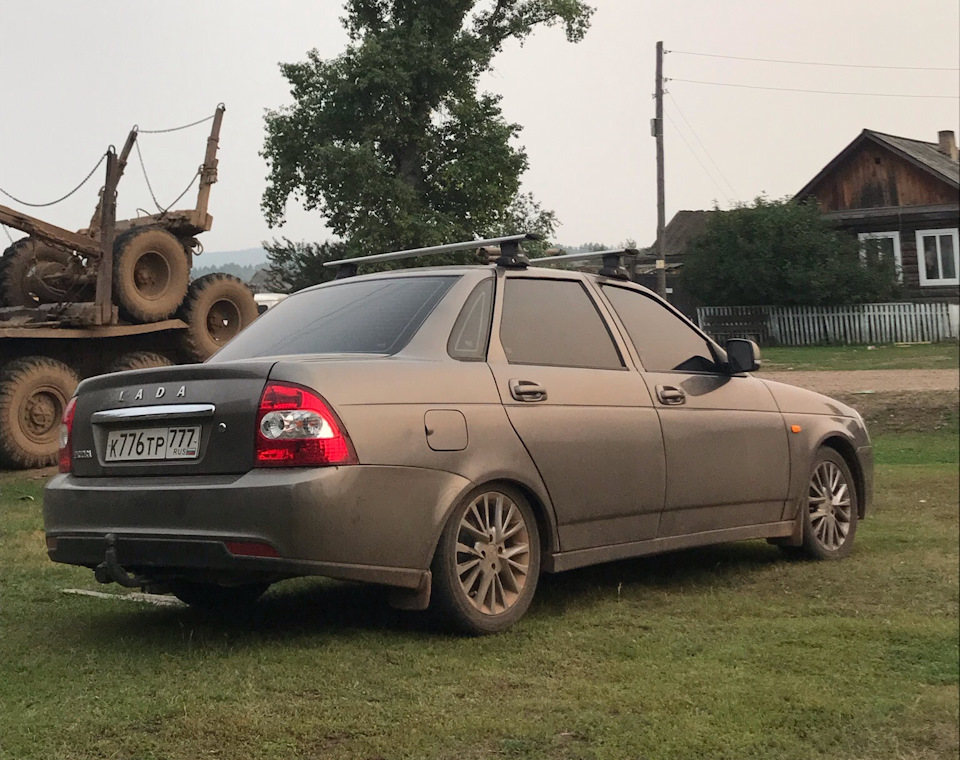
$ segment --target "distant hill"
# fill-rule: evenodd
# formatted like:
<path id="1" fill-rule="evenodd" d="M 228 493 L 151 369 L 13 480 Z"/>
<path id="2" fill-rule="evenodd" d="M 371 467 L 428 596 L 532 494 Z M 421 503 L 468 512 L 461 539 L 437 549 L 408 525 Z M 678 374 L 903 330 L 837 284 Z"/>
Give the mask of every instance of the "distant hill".
<path id="1" fill-rule="evenodd" d="M 236 264 L 242 266 L 266 266 L 268 262 L 266 251 L 260 247 L 231 251 L 207 251 L 195 258 L 195 266 L 207 268 L 228 263 Z"/>
<path id="2" fill-rule="evenodd" d="M 223 263 L 218 263 L 208 264 L 204 266 L 194 266 L 190 273 L 191 278 L 195 279 L 206 274 L 217 272 L 221 272 L 236 276 L 245 282 L 249 282 L 257 272 L 266 267 L 266 265 L 241 265 L 224 261 Z"/>

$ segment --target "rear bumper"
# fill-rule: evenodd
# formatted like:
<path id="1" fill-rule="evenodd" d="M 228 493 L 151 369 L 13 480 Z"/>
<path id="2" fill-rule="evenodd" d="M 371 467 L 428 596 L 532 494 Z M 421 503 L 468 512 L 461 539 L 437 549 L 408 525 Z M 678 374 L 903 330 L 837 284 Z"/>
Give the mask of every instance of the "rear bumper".
<path id="1" fill-rule="evenodd" d="M 442 471 L 400 467 L 352 466 L 286 470 L 254 470 L 242 475 L 116 478 L 78 478 L 70 474 L 53 477 L 44 492 L 44 518 L 50 558 L 54 561 L 93 567 L 104 561 L 108 534 L 113 534 L 118 562 L 127 569 L 147 577 L 191 576 L 206 575 L 224 580 L 276 579 L 304 575 L 319 575 L 417 589 L 428 568 L 447 513 L 471 484 L 463 477 Z M 278 557 L 255 557 L 232 554 L 227 547 L 228 542 L 268 544 Z"/>

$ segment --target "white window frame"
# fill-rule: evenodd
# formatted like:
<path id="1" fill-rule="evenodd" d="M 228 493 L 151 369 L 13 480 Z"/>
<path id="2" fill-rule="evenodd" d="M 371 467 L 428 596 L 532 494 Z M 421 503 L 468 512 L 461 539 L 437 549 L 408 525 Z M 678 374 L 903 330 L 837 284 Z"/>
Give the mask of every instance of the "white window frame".
<path id="1" fill-rule="evenodd" d="M 960 235 L 957 228 L 944 228 L 940 229 L 916 230 L 916 237 L 917 259 L 918 265 L 920 286 L 939 286 L 960 285 L 960 249 L 958 245 L 960 241 Z M 926 274 L 925 258 L 923 240 L 926 236 L 934 236 L 937 241 L 938 270 L 940 265 L 940 246 L 939 239 L 940 235 L 951 235 L 953 242 L 954 264 L 954 270 L 957 276 L 953 278 L 929 279 Z"/>
<path id="2" fill-rule="evenodd" d="M 892 232 L 862 232 L 858 234 L 858 241 L 862 244 L 866 240 L 881 239 L 886 239 L 888 238 L 893 240 L 893 251 L 897 278 L 899 282 L 903 281 L 902 261 L 901 254 L 900 236 L 899 232 L 894 231 Z M 865 252 L 862 245 L 861 246 L 860 256 L 862 261 L 865 261 Z"/>

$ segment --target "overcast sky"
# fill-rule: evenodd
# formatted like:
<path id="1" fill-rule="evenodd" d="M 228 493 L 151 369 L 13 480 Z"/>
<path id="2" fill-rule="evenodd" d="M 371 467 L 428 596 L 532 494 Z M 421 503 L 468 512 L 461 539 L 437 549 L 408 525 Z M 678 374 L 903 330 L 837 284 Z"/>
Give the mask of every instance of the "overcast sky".
<path id="1" fill-rule="evenodd" d="M 864 128 L 935 142 L 938 130 L 959 128 L 960 5 L 954 0 L 915 0 L 911 3 L 885 3 L 874 0 L 670 0 L 596 0 L 592 27 L 582 44 L 568 44 L 560 28 L 539 30 L 524 46 L 508 46 L 481 85 L 503 96 L 504 117 L 520 124 L 530 164 L 522 185 L 558 215 L 560 243 L 653 241 L 656 223 L 655 143 L 650 133 L 656 40 L 667 48 L 665 77 L 766 87 L 951 97 L 912 98 L 814 94 L 671 81 L 666 84 L 666 218 L 677 211 L 795 193 Z M 314 242 L 329 237 L 322 217 L 289 204 L 286 226 L 270 230 L 259 208 L 267 168 L 260 157 L 264 111 L 292 102 L 277 63 L 302 60 L 309 48 L 334 58 L 346 44 L 339 1 L 167 0 L 163 2 L 0 0 L 0 187 L 30 203 L 51 201 L 77 185 L 111 142 L 119 148 L 133 123 L 146 130 L 178 126 L 212 113 L 219 101 L 227 105 L 220 143 L 220 181 L 213 189 L 210 207 L 216 223 L 202 238 L 208 252 L 247 249 L 277 235 Z M 140 141 L 146 168 L 159 201 L 166 206 L 184 189 L 202 159 L 207 125 L 168 135 L 142 135 Z M 103 175 L 99 169 L 94 179 L 70 200 L 48 209 L 32 210 L 1 197 L 0 202 L 74 230 L 87 225 Z M 121 219 L 152 206 L 135 154 L 119 189 Z M 841 64 L 847 67 L 797 65 L 695 56 L 688 53 Z M 864 66 L 948 68 L 948 71 L 858 68 Z M 178 207 L 193 205 L 193 192 Z"/>

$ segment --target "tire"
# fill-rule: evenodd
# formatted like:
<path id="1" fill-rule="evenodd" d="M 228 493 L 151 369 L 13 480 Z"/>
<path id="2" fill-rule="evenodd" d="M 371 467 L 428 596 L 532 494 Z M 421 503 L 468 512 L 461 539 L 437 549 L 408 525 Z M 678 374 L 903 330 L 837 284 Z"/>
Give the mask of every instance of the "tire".
<path id="1" fill-rule="evenodd" d="M 174 362 L 164 355 L 152 352 L 133 352 L 121 355 L 107 366 L 105 373 L 111 373 L 150 368 L 173 366 Z"/>
<path id="2" fill-rule="evenodd" d="M 64 363 L 50 358 L 34 356 L 18 359 L 7 364 L 0 374 L 0 464 L 19 469 L 49 466 L 57 462 L 59 447 L 59 429 L 63 413 L 79 382 L 77 374 Z"/>
<path id="3" fill-rule="evenodd" d="M 88 294 L 89 289 L 80 285 L 79 278 L 80 273 L 79 259 L 68 251 L 50 246 L 32 238 L 25 238 L 14 243 L 3 254 L 2 280 L 0 284 L 0 303 L 9 306 L 33 306 L 39 303 L 53 303 L 78 301 Z"/>
<path id="4" fill-rule="evenodd" d="M 857 529 L 859 504 L 855 481 L 845 460 L 837 451 L 828 447 L 820 447 L 814 459 L 809 479 L 807 498 L 804 503 L 802 552 L 808 557 L 819 560 L 834 560 L 844 558 L 851 553 Z"/>
<path id="5" fill-rule="evenodd" d="M 130 231 L 120 236 L 114 246 L 114 266 L 113 289 L 116 300 L 126 318 L 138 323 L 148 323 L 160 321 L 171 317 L 181 304 L 186 293 L 189 282 L 189 263 L 186 250 L 180 241 L 169 232 L 156 228 L 145 228 Z"/>
<path id="6" fill-rule="evenodd" d="M 432 565 L 434 606 L 444 620 L 465 633 L 479 635 L 501 632 L 517 622 L 530 606 L 538 583 L 541 551 L 536 518 L 528 502 L 516 489 L 500 485 L 482 487 L 469 494 L 453 511 L 442 533 Z"/>
<path id="7" fill-rule="evenodd" d="M 184 580 L 178 580 L 170 583 L 170 590 L 177 598 L 193 608 L 207 612 L 224 614 L 243 610 L 252 606 L 269 587 L 270 583 L 249 583 L 236 586 L 223 586 L 218 584 Z"/>
<path id="8" fill-rule="evenodd" d="M 257 318 L 258 312 L 253 294 L 243 281 L 232 275 L 221 273 L 212 273 L 203 276 L 192 282 L 178 316 L 189 325 L 181 334 L 182 351 L 190 361 L 203 362 L 224 345 L 241 330 Z"/>

